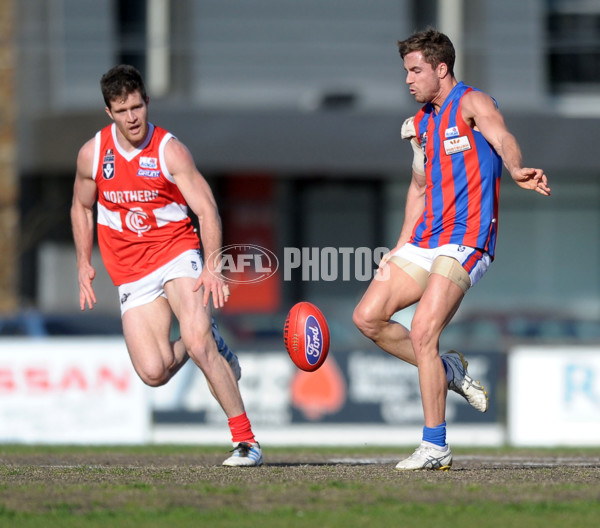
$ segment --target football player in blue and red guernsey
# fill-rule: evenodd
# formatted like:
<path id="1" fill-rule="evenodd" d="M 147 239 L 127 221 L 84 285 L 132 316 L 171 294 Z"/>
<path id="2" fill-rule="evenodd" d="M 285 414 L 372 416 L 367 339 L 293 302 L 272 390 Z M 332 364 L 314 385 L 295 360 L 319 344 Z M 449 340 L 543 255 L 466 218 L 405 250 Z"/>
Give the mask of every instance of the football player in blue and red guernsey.
<path id="1" fill-rule="evenodd" d="M 361 332 L 388 353 L 417 367 L 425 422 L 422 443 L 413 454 L 396 465 L 397 470 L 448 469 L 452 463 L 452 453 L 446 441 L 445 409 L 448 389 L 460 393 L 477 411 L 486 412 L 489 400 L 485 388 L 467 373 L 468 363 L 461 353 L 452 351 L 440 355 L 439 346 L 440 335 L 458 309 L 468 289 L 484 275 L 493 260 L 497 233 L 499 187 L 503 164 L 517 185 L 545 196 L 550 195 L 547 178 L 542 169 L 523 167 L 520 146 L 508 129 L 494 99 L 483 92 L 458 81 L 454 75 L 455 50 L 449 38 L 433 28 L 415 34 L 398 44 L 406 73 L 406 83 L 415 100 L 423 105 L 414 117 L 407 119 L 402 128 L 402 137 L 410 141 L 414 151 L 412 176 L 407 195 L 404 221 L 396 246 L 382 260 L 379 271 L 354 311 L 353 320 Z M 410 330 L 391 320 L 392 314 L 418 302 Z"/>

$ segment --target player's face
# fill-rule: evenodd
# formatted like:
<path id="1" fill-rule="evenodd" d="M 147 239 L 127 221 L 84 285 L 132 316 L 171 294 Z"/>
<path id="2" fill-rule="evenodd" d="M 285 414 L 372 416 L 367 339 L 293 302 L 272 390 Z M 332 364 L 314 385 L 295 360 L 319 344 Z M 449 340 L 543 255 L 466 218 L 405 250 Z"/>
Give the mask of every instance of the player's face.
<path id="1" fill-rule="evenodd" d="M 144 140 L 146 136 L 148 128 L 147 113 L 147 101 L 143 99 L 139 91 L 128 94 L 125 98 L 112 99 L 110 108 L 106 108 L 107 113 L 114 121 L 116 125 L 118 134 L 133 147 L 139 146 Z"/>
<path id="2" fill-rule="evenodd" d="M 406 80 L 410 93 L 414 96 L 416 101 L 420 103 L 425 103 L 432 102 L 440 91 L 440 79 L 438 75 L 438 71 L 425 61 L 421 52 L 417 51 L 406 54 L 404 58 L 404 67 L 407 73 Z"/>

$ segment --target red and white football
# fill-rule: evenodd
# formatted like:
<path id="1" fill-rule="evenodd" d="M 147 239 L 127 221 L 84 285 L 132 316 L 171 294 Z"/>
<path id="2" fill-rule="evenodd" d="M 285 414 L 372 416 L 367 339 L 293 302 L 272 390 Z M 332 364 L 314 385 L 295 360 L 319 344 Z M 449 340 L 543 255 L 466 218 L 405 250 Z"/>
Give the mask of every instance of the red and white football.
<path id="1" fill-rule="evenodd" d="M 330 340 L 330 335 L 327 322 L 321 311 L 312 303 L 304 301 L 294 305 L 289 312 L 285 322 L 283 336 L 285 346 L 291 359 L 299 369 L 310 372 L 317 370 L 324 362 L 328 355 Z"/>

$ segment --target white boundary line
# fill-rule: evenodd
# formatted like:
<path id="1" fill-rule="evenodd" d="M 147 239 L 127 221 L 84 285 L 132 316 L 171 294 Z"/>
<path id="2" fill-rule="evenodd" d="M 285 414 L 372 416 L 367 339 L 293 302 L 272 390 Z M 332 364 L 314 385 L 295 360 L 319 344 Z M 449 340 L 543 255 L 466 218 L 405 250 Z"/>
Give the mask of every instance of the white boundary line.
<path id="1" fill-rule="evenodd" d="M 422 426 L 398 427 L 375 425 L 357 425 L 341 424 L 339 425 L 292 425 L 275 428 L 257 426 L 253 428 L 257 439 L 264 446 L 400 446 L 404 445 L 413 446 L 420 443 L 422 436 Z M 195 425 L 155 425 L 151 433 L 150 442 L 154 444 L 180 444 L 217 445 L 230 441 L 230 433 L 226 427 Z M 506 444 L 506 428 L 498 424 L 475 425 L 449 425 L 447 439 L 452 446 L 471 446 L 496 447 Z"/>

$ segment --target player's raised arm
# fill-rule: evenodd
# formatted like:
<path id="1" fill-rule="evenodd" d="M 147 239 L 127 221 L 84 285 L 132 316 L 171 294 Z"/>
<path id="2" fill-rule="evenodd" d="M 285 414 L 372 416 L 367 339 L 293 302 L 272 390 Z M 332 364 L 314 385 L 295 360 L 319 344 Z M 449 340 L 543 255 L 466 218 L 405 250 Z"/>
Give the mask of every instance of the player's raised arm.
<path id="1" fill-rule="evenodd" d="M 535 191 L 549 197 L 551 190 L 548 185 L 547 177 L 542 169 L 523 167 L 522 153 L 519 145 L 514 135 L 509 132 L 505 124 L 504 119 L 492 98 L 482 92 L 474 91 L 464 96 L 462 107 L 462 114 L 464 119 L 483 135 L 501 157 L 506 168 L 515 182 L 522 188 Z"/>

